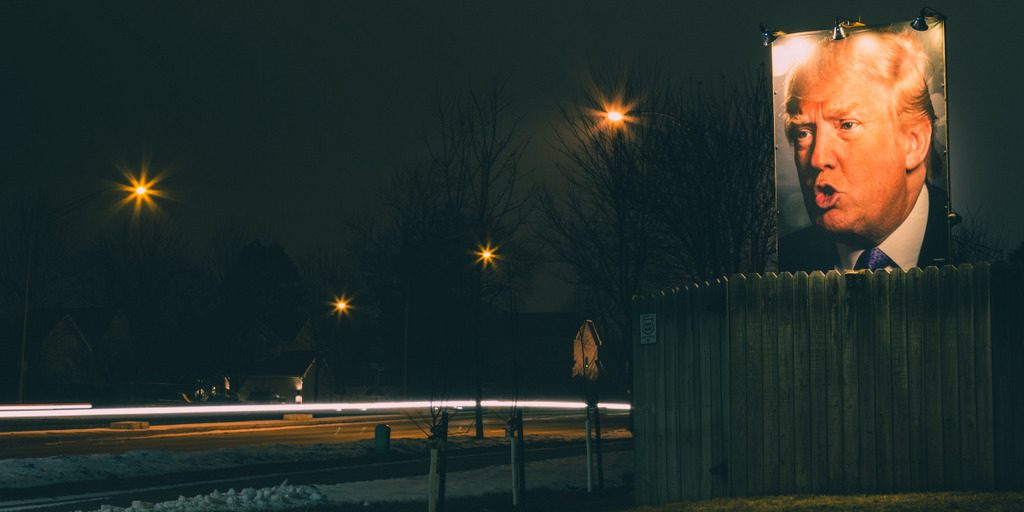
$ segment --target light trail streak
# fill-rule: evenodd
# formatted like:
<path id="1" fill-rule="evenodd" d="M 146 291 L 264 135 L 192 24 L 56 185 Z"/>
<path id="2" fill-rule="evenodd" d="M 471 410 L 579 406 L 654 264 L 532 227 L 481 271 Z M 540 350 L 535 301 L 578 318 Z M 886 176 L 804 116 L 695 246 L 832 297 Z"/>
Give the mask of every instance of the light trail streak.
<path id="1" fill-rule="evenodd" d="M 382 411 L 398 411 L 408 409 L 459 409 L 475 407 L 475 400 L 449 400 L 445 401 L 361 402 L 302 404 L 248 405 L 205 405 L 92 408 L 90 404 L 13 406 L 0 406 L 0 419 L 52 419 L 63 418 L 173 416 L 192 416 L 209 414 L 278 412 L 285 413 L 322 413 Z M 525 409 L 584 409 L 588 406 L 583 402 L 482 400 L 480 405 L 491 408 L 517 407 Z M 630 405 L 622 403 L 600 403 L 597 407 L 608 410 L 629 411 Z"/>

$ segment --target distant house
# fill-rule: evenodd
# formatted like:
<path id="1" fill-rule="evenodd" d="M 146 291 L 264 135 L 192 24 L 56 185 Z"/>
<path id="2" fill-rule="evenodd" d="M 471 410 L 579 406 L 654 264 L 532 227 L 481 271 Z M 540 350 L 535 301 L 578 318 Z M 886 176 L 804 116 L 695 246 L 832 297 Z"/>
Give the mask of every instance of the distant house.
<path id="1" fill-rule="evenodd" d="M 333 375 L 327 363 L 316 357 L 312 351 L 287 351 L 272 359 L 264 362 L 262 366 L 253 369 L 236 390 L 243 399 L 254 400 L 258 397 L 279 396 L 289 403 L 314 402 L 330 401 L 333 394 Z"/>
<path id="2" fill-rule="evenodd" d="M 41 400 L 72 400 L 91 401 L 121 397 L 127 394 L 125 383 L 130 381 L 131 355 L 131 333 L 123 311 L 105 308 L 80 309 L 44 312 L 37 323 L 45 333 L 31 353 L 27 368 L 28 396 Z"/>
<path id="3" fill-rule="evenodd" d="M 245 400 L 251 397 L 277 395 L 289 402 L 329 401 L 333 392 L 333 374 L 326 360 L 316 357 L 315 336 L 310 319 L 294 317 L 289 319 L 279 318 L 273 323 L 263 320 L 256 320 L 245 334 L 245 346 L 260 347 L 260 352 L 252 357 L 244 375 L 239 376 L 240 382 L 233 383 L 233 389 Z"/>

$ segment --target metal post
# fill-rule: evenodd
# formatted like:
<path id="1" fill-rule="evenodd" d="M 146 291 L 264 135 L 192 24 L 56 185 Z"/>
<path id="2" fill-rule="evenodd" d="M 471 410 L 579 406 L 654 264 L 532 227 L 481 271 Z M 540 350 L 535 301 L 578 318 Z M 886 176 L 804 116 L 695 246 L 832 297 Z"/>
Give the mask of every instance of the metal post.
<path id="1" fill-rule="evenodd" d="M 513 505 L 518 506 L 520 503 L 520 474 L 518 469 L 521 462 L 519 458 L 519 441 L 517 436 L 513 434 L 511 440 L 511 455 L 512 477 L 512 489 Z"/>
<path id="2" fill-rule="evenodd" d="M 524 439 L 522 409 L 517 409 L 517 422 L 518 456 L 519 464 L 518 468 L 519 480 L 518 479 L 520 496 L 524 498 L 526 489 L 525 478 L 525 446 Z"/>
<path id="3" fill-rule="evenodd" d="M 595 399 L 594 410 L 595 447 L 596 448 L 597 462 L 598 488 L 604 490 L 604 480 L 603 463 L 601 441 L 600 413 Z"/>
<path id="4" fill-rule="evenodd" d="M 437 512 L 443 512 L 445 499 L 446 471 L 446 458 L 449 418 L 447 411 L 444 411 L 441 417 L 441 435 L 438 466 L 438 487 Z"/>
<path id="5" fill-rule="evenodd" d="M 587 476 L 587 491 L 588 493 L 593 491 L 593 468 L 591 442 L 591 422 L 589 418 L 590 410 L 588 406 L 588 417 L 585 423 L 586 437 L 586 454 Z"/>
<path id="6" fill-rule="evenodd" d="M 29 303 L 29 288 L 32 257 L 35 238 L 34 231 L 29 234 L 28 258 L 26 263 L 25 291 L 24 295 L 23 326 L 21 342 L 18 389 L 18 404 L 24 404 L 24 386 L 26 370 L 26 359 Z"/>

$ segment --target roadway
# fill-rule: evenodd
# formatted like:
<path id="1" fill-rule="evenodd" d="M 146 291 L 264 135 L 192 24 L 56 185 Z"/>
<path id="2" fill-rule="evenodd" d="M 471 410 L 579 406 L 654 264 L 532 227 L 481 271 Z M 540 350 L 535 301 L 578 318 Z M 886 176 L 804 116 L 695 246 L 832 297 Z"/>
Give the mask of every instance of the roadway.
<path id="1" fill-rule="evenodd" d="M 339 443 L 371 439 L 378 424 L 390 425 L 392 438 L 426 438 L 423 429 L 429 428 L 418 412 L 402 413 L 359 414 L 317 417 L 301 421 L 269 420 L 263 419 L 156 425 L 144 430 L 115 430 L 108 428 L 77 428 L 41 431 L 0 432 L 0 458 L 35 458 L 63 455 L 115 454 L 137 450 L 172 450 L 189 451 L 231 447 Z M 278 485 L 285 480 L 298 485 L 324 484 L 425 475 L 429 467 L 428 454 L 373 456 L 311 462 L 265 463 L 222 470 L 192 471 L 185 467 L 178 473 L 24 488 L 3 489 L 0 509 L 31 510 L 35 512 L 54 512 L 97 509 L 103 504 L 125 507 L 135 500 L 158 502 L 172 500 L 181 495 L 188 496 L 205 494 L 216 488 L 260 488 Z M 527 460 L 582 455 L 585 411 L 525 410 L 524 431 L 528 436 L 577 437 L 575 442 L 540 442 L 527 444 Z M 449 472 L 509 463 L 506 448 L 455 450 L 448 455 Z M 450 422 L 450 436 L 465 436 L 474 433 L 472 411 L 466 410 L 454 415 Z M 485 416 L 485 437 L 504 437 L 506 423 L 498 411 L 490 411 Z M 626 428 L 628 412 L 602 411 L 602 431 Z M 605 451 L 627 450 L 633 447 L 630 438 L 606 441 Z"/>
<path id="2" fill-rule="evenodd" d="M 315 417 L 306 421 L 266 420 L 207 421 L 202 423 L 152 425 L 145 430 L 119 430 L 108 428 L 75 428 L 0 432 L 0 459 L 33 458 L 65 455 L 116 454 L 137 450 L 161 450 L 186 451 L 280 444 L 294 445 L 349 442 L 373 438 L 376 425 L 387 424 L 391 430 L 391 438 L 426 438 L 430 420 L 424 410 L 401 413 L 361 414 Z M 563 436 L 583 436 L 585 425 L 585 411 L 524 410 L 524 412 L 524 433 L 528 435 Z M 474 433 L 472 411 L 464 410 L 450 417 L 449 436 Z M 484 415 L 484 437 L 504 437 L 506 421 L 498 412 L 491 411 Z M 602 430 L 627 428 L 629 413 L 602 411 Z"/>

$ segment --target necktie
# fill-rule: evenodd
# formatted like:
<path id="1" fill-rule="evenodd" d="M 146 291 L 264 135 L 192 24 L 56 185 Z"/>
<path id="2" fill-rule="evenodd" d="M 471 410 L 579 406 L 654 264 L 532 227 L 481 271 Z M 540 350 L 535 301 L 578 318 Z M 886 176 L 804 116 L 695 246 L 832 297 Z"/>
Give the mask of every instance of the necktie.
<path id="1" fill-rule="evenodd" d="M 876 247 L 863 252 L 859 257 L 855 265 L 854 270 L 860 270 L 867 269 L 872 271 L 876 271 L 880 269 L 884 269 L 889 266 L 898 267 L 883 251 Z"/>

